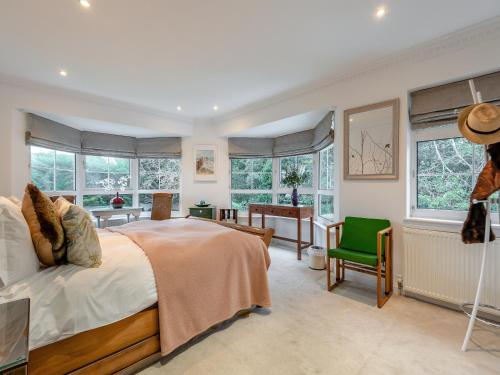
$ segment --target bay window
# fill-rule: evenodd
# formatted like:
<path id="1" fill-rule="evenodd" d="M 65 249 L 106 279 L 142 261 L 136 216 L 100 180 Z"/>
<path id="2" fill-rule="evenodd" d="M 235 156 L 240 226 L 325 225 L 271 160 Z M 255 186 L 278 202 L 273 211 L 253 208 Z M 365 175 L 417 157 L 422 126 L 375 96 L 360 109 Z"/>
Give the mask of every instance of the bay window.
<path id="1" fill-rule="evenodd" d="M 231 159 L 231 207 L 243 211 L 247 211 L 248 203 L 259 203 L 268 204 L 272 203 L 273 191 L 273 158 L 256 158 L 254 159 Z"/>
<path id="2" fill-rule="evenodd" d="M 331 145 L 319 152 L 319 166 L 318 197 L 318 216 L 322 217 L 328 220 L 334 220 L 334 145 Z"/>

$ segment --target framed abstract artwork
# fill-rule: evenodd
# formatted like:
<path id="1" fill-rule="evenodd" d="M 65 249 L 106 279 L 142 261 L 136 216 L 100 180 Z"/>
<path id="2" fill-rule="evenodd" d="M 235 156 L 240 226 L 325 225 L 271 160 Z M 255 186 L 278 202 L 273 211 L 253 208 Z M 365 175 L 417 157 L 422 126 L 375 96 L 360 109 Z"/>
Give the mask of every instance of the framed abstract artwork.
<path id="1" fill-rule="evenodd" d="M 398 179 L 399 129 L 399 98 L 387 101 L 350 109 L 344 111 L 344 180 L 355 180 Z"/>
<path id="2" fill-rule="evenodd" d="M 216 181 L 217 177 L 217 151 L 216 146 L 212 145 L 195 145 L 193 154 L 194 154 L 195 171 L 194 180 L 197 181 Z"/>

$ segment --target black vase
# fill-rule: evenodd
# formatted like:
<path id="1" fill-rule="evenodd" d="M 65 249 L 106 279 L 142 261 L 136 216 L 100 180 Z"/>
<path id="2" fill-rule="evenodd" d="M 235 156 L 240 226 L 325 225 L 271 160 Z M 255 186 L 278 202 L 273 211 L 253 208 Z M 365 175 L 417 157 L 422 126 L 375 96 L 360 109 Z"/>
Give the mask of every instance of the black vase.
<path id="1" fill-rule="evenodd" d="M 293 188 L 293 190 L 291 196 L 291 201 L 293 206 L 298 206 L 299 200 L 299 196 L 296 188 Z"/>

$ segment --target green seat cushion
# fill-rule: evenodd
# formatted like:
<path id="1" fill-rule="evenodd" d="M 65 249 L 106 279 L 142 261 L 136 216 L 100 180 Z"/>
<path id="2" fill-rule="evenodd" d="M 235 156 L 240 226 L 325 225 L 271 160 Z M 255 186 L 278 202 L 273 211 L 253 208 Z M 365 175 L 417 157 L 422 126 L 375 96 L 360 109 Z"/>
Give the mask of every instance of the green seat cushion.
<path id="1" fill-rule="evenodd" d="M 328 249 L 328 257 L 335 258 L 353 262 L 371 266 L 376 268 L 377 264 L 377 256 L 371 254 L 339 248 L 335 249 Z"/>
<path id="2" fill-rule="evenodd" d="M 346 217 L 343 224 L 340 246 L 341 249 L 350 250 L 375 255 L 377 254 L 377 234 L 378 232 L 391 226 L 390 221 L 385 219 L 376 219 L 356 217 Z M 382 245 L 382 255 L 384 254 L 385 242 L 383 238 Z"/>

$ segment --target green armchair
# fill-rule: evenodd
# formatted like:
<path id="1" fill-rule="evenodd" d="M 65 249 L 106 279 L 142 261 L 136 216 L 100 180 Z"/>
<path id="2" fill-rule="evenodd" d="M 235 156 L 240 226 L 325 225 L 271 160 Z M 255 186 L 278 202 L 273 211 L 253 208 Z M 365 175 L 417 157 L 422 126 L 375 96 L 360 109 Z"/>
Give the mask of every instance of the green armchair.
<path id="1" fill-rule="evenodd" d="M 346 217 L 344 222 L 328 225 L 326 230 L 327 240 L 327 290 L 330 291 L 340 284 L 345 278 L 345 270 L 348 269 L 373 275 L 377 277 L 377 305 L 380 309 L 391 296 L 393 291 L 392 274 L 392 228 L 389 220 L 354 217 Z M 331 284 L 331 259 L 336 258 L 336 282 Z M 331 228 L 335 228 L 335 247 L 331 247 L 330 232 Z M 382 278 L 385 278 L 384 294 L 382 291 Z"/>

